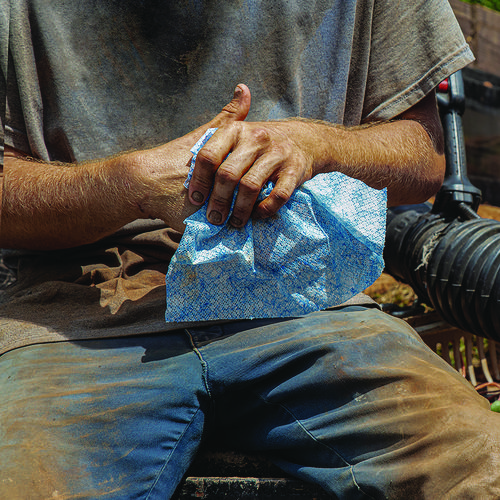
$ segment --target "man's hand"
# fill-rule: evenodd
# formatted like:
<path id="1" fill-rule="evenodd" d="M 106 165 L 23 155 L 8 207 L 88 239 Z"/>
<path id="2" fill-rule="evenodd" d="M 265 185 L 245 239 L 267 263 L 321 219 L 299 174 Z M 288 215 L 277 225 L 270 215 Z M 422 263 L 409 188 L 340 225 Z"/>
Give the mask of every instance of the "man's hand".
<path id="1" fill-rule="evenodd" d="M 233 98 L 229 104 L 225 106 L 221 112 L 209 122 L 189 133 L 164 145 L 151 149 L 134 152 L 121 159 L 124 170 L 123 174 L 131 179 L 131 184 L 134 188 L 134 198 L 138 207 L 137 218 L 157 218 L 165 220 L 171 227 L 180 231 L 184 229 L 183 220 L 199 208 L 198 204 L 191 204 L 183 185 L 188 173 L 192 156 L 190 150 L 209 128 L 226 128 L 245 119 L 249 111 L 251 100 L 251 95 L 247 85 L 239 84 L 236 88 Z"/>
<path id="2" fill-rule="evenodd" d="M 207 213 L 208 220 L 216 225 L 224 222 L 228 216 L 235 189 L 238 185 L 238 192 L 230 221 L 232 225 L 239 227 L 245 225 L 252 214 L 257 218 L 263 218 L 276 213 L 281 206 L 286 203 L 296 188 L 311 178 L 314 172 L 313 153 L 320 151 L 321 145 L 317 143 L 308 123 L 294 121 L 272 122 L 235 122 L 218 129 L 214 135 L 198 154 L 189 189 L 190 201 L 195 205 L 202 205 L 210 194 Z M 270 195 L 254 208 L 261 189 L 269 179 L 276 184 Z"/>
<path id="3" fill-rule="evenodd" d="M 189 188 L 189 200 L 194 205 L 201 206 L 208 198 L 207 219 L 214 224 L 222 224 L 227 220 L 235 189 L 238 185 L 238 193 L 229 223 L 237 227 L 243 226 L 251 216 L 261 218 L 273 215 L 290 197 L 296 188 L 318 173 L 338 171 L 360 180 L 377 189 L 387 187 L 389 205 L 423 202 L 436 192 L 442 181 L 444 173 L 444 160 L 441 128 L 434 93 L 431 93 L 414 106 L 391 122 L 348 128 L 337 126 L 323 122 L 293 119 L 284 121 L 257 123 L 237 121 L 221 126 L 199 153 Z M 261 189 L 269 179 L 276 185 L 267 198 L 256 204 Z"/>

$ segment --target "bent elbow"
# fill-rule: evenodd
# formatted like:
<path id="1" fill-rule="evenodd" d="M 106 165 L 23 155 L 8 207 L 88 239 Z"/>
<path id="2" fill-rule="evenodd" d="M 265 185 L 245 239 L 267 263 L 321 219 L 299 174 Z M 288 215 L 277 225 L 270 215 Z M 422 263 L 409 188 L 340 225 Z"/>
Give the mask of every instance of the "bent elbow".
<path id="1" fill-rule="evenodd" d="M 429 169 L 430 173 L 426 176 L 427 178 L 424 183 L 423 181 L 424 187 L 422 195 L 423 200 L 421 202 L 426 201 L 437 193 L 441 187 L 443 183 L 445 176 L 446 166 L 446 162 L 444 154 L 436 155 L 432 166 L 433 167 Z"/>
<path id="2" fill-rule="evenodd" d="M 446 163 L 444 155 L 438 155 L 436 154 L 428 166 L 424 169 L 419 165 L 418 175 L 409 176 L 404 182 L 404 186 L 397 186 L 393 185 L 388 188 L 388 207 L 392 206 L 424 203 L 437 193 L 441 187 L 445 177 Z"/>

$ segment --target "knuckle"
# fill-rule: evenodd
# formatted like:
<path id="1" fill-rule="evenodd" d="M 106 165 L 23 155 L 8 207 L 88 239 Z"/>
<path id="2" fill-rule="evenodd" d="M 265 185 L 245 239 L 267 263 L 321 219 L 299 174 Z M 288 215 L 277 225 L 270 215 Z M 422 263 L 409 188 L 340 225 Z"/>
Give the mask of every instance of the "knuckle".
<path id="1" fill-rule="evenodd" d="M 219 210 L 226 207 L 226 206 L 230 200 L 222 195 L 221 194 L 213 193 L 211 197 L 210 198 L 210 203 L 211 205 Z"/>
<path id="2" fill-rule="evenodd" d="M 281 148 L 282 154 L 285 157 L 296 157 L 297 155 L 293 146 L 291 143 L 286 142 L 281 144 Z"/>
<path id="3" fill-rule="evenodd" d="M 203 148 L 198 152 L 197 159 L 197 163 L 204 168 L 209 168 L 213 170 L 217 167 L 218 160 L 216 154 L 211 150 L 207 148 Z"/>
<path id="4" fill-rule="evenodd" d="M 270 143 L 271 139 L 269 131 L 262 127 L 257 127 L 252 130 L 252 136 L 253 140 L 259 143 L 266 144 Z"/>
<path id="5" fill-rule="evenodd" d="M 236 136 L 240 133 L 243 126 L 244 122 L 238 121 L 234 121 L 224 125 L 224 129 L 228 131 L 226 132 L 232 135 Z"/>
<path id="6" fill-rule="evenodd" d="M 288 192 L 288 190 L 281 188 L 276 188 L 270 193 L 269 198 L 274 202 L 275 206 L 281 206 L 286 203 L 289 199 L 291 195 L 292 194 Z"/>
<path id="7" fill-rule="evenodd" d="M 240 191 L 244 192 L 251 195 L 257 196 L 261 190 L 262 186 L 261 182 L 255 177 L 250 175 L 247 175 L 241 179 L 240 184 Z"/>
<path id="8" fill-rule="evenodd" d="M 232 101 L 227 104 L 227 106 L 226 104 L 222 110 L 224 112 L 231 115 L 235 115 L 237 113 L 238 109 L 238 104 L 235 102 Z"/>
<path id="9" fill-rule="evenodd" d="M 233 185 L 235 186 L 238 182 L 239 178 L 237 172 L 233 166 L 229 165 L 222 164 L 219 168 L 216 173 L 216 182 L 222 185 Z"/>
<path id="10" fill-rule="evenodd" d="M 259 205 L 259 213 L 260 217 L 265 218 L 267 218 L 273 215 L 276 211 L 273 207 L 268 204 L 263 204 Z"/>
<path id="11" fill-rule="evenodd" d="M 204 192 L 209 192 L 212 187 L 212 183 L 209 179 L 199 178 L 193 178 L 191 182 L 194 187 L 195 185 L 195 188 Z"/>
<path id="12" fill-rule="evenodd" d="M 294 155 L 294 148 L 290 143 L 286 142 L 281 142 L 273 144 L 273 153 L 275 157 L 281 160 L 281 162 L 285 162 L 291 160 L 293 161 Z"/>

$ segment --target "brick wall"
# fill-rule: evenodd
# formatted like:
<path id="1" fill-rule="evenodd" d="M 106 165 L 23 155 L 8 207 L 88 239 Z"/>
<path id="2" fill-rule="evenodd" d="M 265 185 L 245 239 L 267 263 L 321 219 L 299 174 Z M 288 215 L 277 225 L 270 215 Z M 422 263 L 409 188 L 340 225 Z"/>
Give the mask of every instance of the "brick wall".
<path id="1" fill-rule="evenodd" d="M 458 0 L 449 0 L 468 43 L 473 51 L 477 60 L 470 67 L 500 76 L 500 13 L 475 4 L 471 4 Z"/>

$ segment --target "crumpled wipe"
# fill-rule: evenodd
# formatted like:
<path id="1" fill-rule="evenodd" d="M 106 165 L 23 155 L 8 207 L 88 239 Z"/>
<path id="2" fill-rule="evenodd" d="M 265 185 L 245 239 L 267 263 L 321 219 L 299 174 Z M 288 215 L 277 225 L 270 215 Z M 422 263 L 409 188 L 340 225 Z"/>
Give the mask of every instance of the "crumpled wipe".
<path id="1" fill-rule="evenodd" d="M 166 322 L 179 322 L 232 319 L 295 317 L 343 303 L 372 284 L 380 275 L 384 266 L 382 253 L 385 237 L 386 207 L 386 190 L 374 190 L 362 182 L 336 172 L 316 176 L 301 186 L 275 216 L 269 219 L 248 222 L 244 228 L 235 228 L 228 225 L 215 226 L 208 222 L 206 216 L 206 205 L 185 220 L 186 228 L 177 251 L 171 261 L 166 278 Z M 215 131 L 211 128 L 193 148 L 192 169 L 197 153 Z M 270 183 L 263 189 L 262 196 L 267 196 L 274 186 Z"/>

